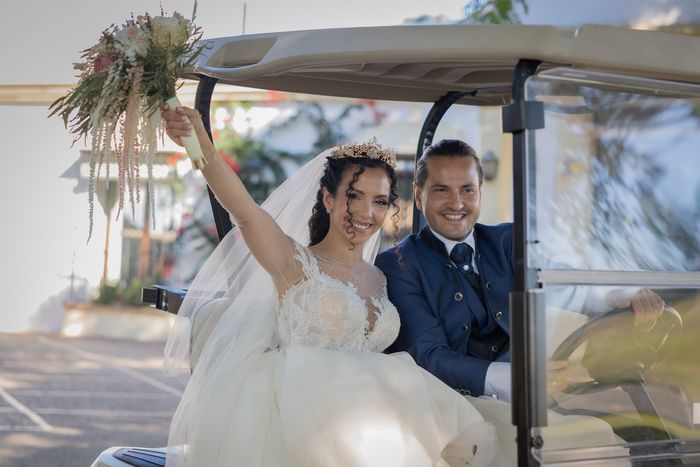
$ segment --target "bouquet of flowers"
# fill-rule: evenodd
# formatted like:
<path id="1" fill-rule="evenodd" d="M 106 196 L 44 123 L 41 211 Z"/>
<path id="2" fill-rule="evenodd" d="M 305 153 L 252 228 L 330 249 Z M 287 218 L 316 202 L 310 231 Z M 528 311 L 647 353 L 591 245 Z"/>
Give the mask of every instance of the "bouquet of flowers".
<path id="1" fill-rule="evenodd" d="M 118 216 L 124 205 L 125 192 L 128 193 L 133 212 L 135 202 L 140 202 L 140 167 L 145 162 L 148 172 L 147 192 L 149 197 L 153 197 L 152 180 L 152 165 L 157 139 L 163 132 L 159 110 L 165 101 L 172 108 L 180 104 L 176 96 L 177 83 L 187 68 L 194 65 L 203 47 L 199 43 L 201 31 L 193 22 L 177 13 L 167 17 L 162 10 L 160 16 L 145 15 L 130 18 L 121 26 L 112 25 L 102 33 L 98 43 L 83 51 L 81 57 L 82 61 L 73 66 L 80 71 L 78 84 L 69 93 L 53 102 L 50 108 L 50 115 L 60 115 L 75 138 L 73 142 L 90 137 L 91 143 L 89 190 L 89 204 L 90 224 L 88 239 L 92 235 L 95 188 L 103 168 L 105 180 L 109 180 L 109 163 L 114 153 L 116 157 L 119 185 L 119 203 Z M 195 168 L 201 168 L 206 162 L 196 139 L 193 135 L 185 146 Z"/>

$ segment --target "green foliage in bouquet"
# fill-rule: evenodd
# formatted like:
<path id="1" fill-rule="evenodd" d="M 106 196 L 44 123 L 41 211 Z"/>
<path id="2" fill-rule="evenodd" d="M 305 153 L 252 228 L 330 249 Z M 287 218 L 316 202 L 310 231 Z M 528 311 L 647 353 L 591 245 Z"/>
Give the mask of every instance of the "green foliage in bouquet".
<path id="1" fill-rule="evenodd" d="M 160 16 L 143 15 L 129 18 L 122 26 L 112 25 L 102 33 L 97 44 L 83 51 L 80 62 L 74 68 L 80 71 L 79 80 L 74 89 L 50 105 L 50 116 L 59 115 L 76 141 L 91 138 L 91 148 L 89 192 L 90 216 L 90 236 L 92 232 L 95 185 L 105 166 L 104 177 L 109 181 L 109 163 L 114 154 L 117 163 L 119 184 L 119 214 L 123 208 L 127 189 L 132 207 L 139 201 L 140 168 L 144 162 L 148 169 L 148 192 L 151 197 L 152 164 L 158 135 L 163 136 L 159 109 L 168 98 L 174 97 L 180 79 L 187 69 L 194 66 L 202 50 L 200 43 L 201 30 L 177 12 L 167 17 L 162 11 Z"/>

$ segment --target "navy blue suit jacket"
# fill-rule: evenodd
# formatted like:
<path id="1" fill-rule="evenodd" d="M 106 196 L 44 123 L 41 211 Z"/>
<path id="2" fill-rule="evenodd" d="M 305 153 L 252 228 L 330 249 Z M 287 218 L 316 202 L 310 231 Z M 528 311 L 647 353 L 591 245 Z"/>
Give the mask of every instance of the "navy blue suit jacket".
<path id="1" fill-rule="evenodd" d="M 472 319 L 471 307 L 478 306 L 478 297 L 449 259 L 443 243 L 435 237 L 426 225 L 422 232 L 404 238 L 397 246 L 380 253 L 374 263 L 386 274 L 389 298 L 399 311 L 401 322 L 398 338 L 387 351 L 407 351 L 418 364 L 461 393 L 476 396 L 484 394 L 484 380 L 490 362 L 467 355 Z M 493 226 L 476 224 L 474 228 L 476 249 L 475 258 L 484 288 L 487 311 L 509 335 L 509 295 L 511 291 L 514 271 L 512 251 L 512 224 L 506 223 Z M 510 361 L 509 345 L 497 356 L 496 361 Z"/>

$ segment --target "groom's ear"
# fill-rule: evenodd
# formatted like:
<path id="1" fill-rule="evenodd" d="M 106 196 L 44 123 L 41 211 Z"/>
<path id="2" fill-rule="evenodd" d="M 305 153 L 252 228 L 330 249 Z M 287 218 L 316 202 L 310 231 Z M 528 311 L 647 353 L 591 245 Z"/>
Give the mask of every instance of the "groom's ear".
<path id="1" fill-rule="evenodd" d="M 413 184 L 414 196 L 415 203 L 418 210 L 422 211 L 422 210 L 421 188 L 414 180 Z"/>

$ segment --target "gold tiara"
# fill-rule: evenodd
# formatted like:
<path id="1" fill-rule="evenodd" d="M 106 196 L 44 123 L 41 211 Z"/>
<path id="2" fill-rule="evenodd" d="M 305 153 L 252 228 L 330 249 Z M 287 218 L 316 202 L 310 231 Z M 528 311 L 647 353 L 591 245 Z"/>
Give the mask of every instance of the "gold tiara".
<path id="1" fill-rule="evenodd" d="M 362 157 L 381 160 L 393 168 L 396 168 L 396 155 L 394 150 L 390 149 L 385 149 L 377 141 L 374 137 L 366 143 L 348 143 L 334 147 L 331 151 L 331 157 L 337 159 L 352 157 L 362 158 Z"/>

